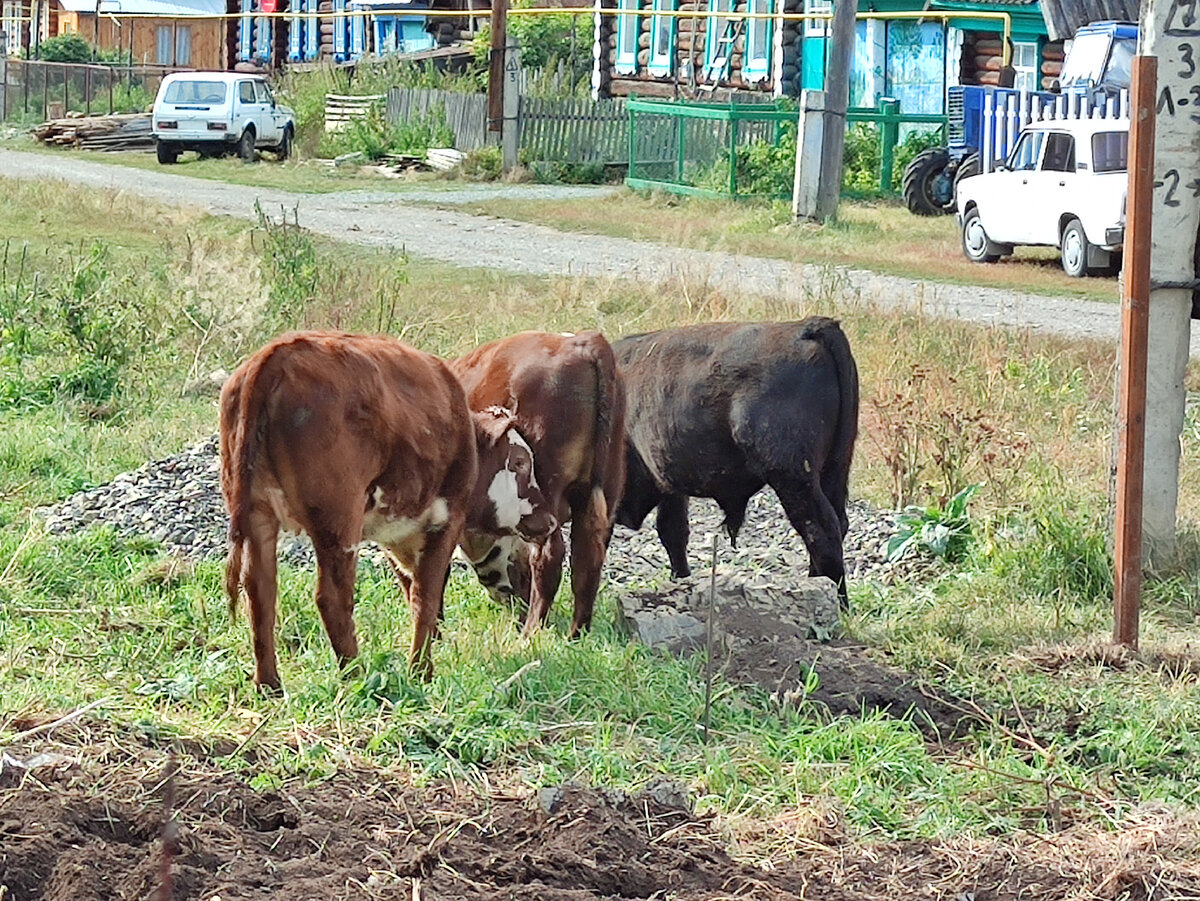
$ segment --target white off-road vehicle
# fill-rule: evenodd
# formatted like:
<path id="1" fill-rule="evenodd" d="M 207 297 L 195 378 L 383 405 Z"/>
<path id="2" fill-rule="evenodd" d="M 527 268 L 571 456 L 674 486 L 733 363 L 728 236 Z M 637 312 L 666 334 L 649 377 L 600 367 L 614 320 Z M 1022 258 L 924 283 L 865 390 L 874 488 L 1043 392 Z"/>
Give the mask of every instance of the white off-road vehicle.
<path id="1" fill-rule="evenodd" d="M 958 186 L 957 211 L 964 255 L 974 262 L 993 262 L 1012 252 L 1015 245 L 1048 245 L 1060 248 L 1063 270 L 1072 277 L 1119 270 L 1124 236 L 1129 119 L 1067 119 L 1036 122 L 1026 126 L 1007 161 L 995 171 L 963 179 Z"/>
<path id="2" fill-rule="evenodd" d="M 158 161 L 163 164 L 175 163 L 183 150 L 194 150 L 205 156 L 216 156 L 234 152 L 245 162 L 253 162 L 258 148 L 272 150 L 281 161 L 290 154 L 295 132 L 294 112 L 277 103 L 264 77 L 248 73 L 196 71 L 170 74 L 163 78 L 152 109 L 152 133 L 155 140 Z"/>

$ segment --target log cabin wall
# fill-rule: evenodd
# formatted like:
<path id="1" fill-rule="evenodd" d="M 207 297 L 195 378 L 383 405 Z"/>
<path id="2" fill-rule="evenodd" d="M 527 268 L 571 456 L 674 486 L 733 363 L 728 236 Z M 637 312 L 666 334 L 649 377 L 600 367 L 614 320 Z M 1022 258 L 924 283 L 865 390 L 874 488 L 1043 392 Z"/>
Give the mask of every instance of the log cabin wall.
<path id="1" fill-rule="evenodd" d="M 966 31 L 964 35 L 960 74 L 962 85 L 998 85 L 1002 58 L 1002 36 L 1000 32 Z M 1064 56 L 1064 44 L 1061 40 L 1049 43 L 1039 42 L 1039 88 L 1047 91 L 1061 72 Z"/>
<path id="2" fill-rule="evenodd" d="M 1065 57 L 1065 42 L 1061 40 L 1044 44 L 1041 49 L 1041 65 L 1040 69 L 1041 81 L 1042 90 L 1048 90 L 1061 74 L 1063 64 Z"/>
<path id="3" fill-rule="evenodd" d="M 650 73 L 651 41 L 654 12 L 649 2 L 638 2 L 637 69 L 635 73 L 616 73 L 618 33 L 616 7 L 610 0 L 605 0 L 596 41 L 600 49 L 597 71 L 593 86 L 599 98 L 630 95 L 727 101 L 735 94 L 798 94 L 799 84 L 800 22 L 771 20 L 769 40 L 771 58 L 768 76 L 761 80 L 748 80 L 743 77 L 747 25 L 743 25 L 733 45 L 727 74 L 713 86 L 705 77 L 708 18 L 683 15 L 676 17 L 673 62 L 670 74 L 660 75 Z M 681 13 L 707 10 L 707 0 L 682 0 L 677 7 Z M 802 0 L 784 0 L 784 12 L 799 12 L 802 7 Z M 747 0 L 739 0 L 733 12 L 747 12 Z M 782 65 L 776 65 L 776 54 L 782 54 Z"/>

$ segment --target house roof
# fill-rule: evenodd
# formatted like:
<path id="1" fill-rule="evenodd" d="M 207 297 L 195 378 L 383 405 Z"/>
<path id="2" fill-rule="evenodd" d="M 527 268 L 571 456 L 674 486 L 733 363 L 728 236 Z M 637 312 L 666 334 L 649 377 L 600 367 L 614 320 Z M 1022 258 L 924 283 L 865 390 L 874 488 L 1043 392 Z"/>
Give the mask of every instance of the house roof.
<path id="1" fill-rule="evenodd" d="M 126 13 L 170 17 L 194 17 L 220 15 L 226 13 L 225 0 L 98 0 L 100 14 L 117 14 Z M 70 12 L 93 13 L 97 11 L 97 0 L 57 0 L 63 9 Z"/>
<path id="2" fill-rule="evenodd" d="M 1052 40 L 1071 38 L 1080 27 L 1088 23 L 1107 20 L 1116 21 L 1139 22 L 1139 0 L 1075 0 L 1042 0 L 1041 7 L 1049 35 Z"/>

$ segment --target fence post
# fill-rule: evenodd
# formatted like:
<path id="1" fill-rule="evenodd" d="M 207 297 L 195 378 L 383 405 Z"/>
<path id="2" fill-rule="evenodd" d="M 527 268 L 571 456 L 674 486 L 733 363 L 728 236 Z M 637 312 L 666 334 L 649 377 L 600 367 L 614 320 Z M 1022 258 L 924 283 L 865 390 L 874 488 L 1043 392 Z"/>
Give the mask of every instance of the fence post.
<path id="1" fill-rule="evenodd" d="M 729 192 L 732 198 L 736 199 L 737 195 L 737 174 L 736 170 L 737 160 L 737 152 L 738 120 L 734 117 L 731 103 L 731 114 L 729 122 L 729 157 L 730 161 L 729 180 Z"/>
<path id="2" fill-rule="evenodd" d="M 8 62 L 6 56 L 0 54 L 0 121 L 7 120 L 8 114 Z"/>
<path id="3" fill-rule="evenodd" d="M 881 192 L 890 193 L 893 187 L 892 183 L 895 147 L 898 141 L 899 119 L 899 101 L 892 98 L 881 98 L 878 105 L 881 116 L 881 163 L 879 184 Z"/>

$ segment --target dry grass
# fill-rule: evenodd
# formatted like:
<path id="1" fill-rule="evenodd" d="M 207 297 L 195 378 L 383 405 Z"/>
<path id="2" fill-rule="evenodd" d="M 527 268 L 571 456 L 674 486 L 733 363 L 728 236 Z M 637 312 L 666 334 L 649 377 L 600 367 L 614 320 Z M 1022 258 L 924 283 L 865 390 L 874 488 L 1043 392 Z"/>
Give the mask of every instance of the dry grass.
<path id="1" fill-rule="evenodd" d="M 782 204 L 774 207 L 620 191 L 602 197 L 558 201 L 497 199 L 464 207 L 473 212 L 543 224 L 565 230 L 634 238 L 701 250 L 716 250 L 866 269 L 914 278 L 1005 288 L 1022 292 L 1074 296 L 1116 302 L 1119 288 L 1115 278 L 1069 279 L 1063 272 L 1054 248 L 1019 248 L 1015 255 L 994 265 L 976 265 L 964 259 L 954 217 L 918 218 L 896 203 L 842 202 L 837 223 L 791 225 L 789 212 Z"/>

